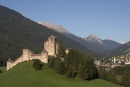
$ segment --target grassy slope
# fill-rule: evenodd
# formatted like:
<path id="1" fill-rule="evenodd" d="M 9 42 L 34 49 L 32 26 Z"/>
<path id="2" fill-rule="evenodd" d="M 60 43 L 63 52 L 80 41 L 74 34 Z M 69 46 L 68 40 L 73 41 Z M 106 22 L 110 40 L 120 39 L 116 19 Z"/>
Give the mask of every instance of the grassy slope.
<path id="1" fill-rule="evenodd" d="M 90 82 L 82 80 L 78 78 L 72 79 L 70 79 L 62 75 L 60 75 L 56 73 L 52 70 L 48 68 L 47 67 L 40 71 L 37 71 L 32 68 L 32 62 L 25 62 L 23 63 L 17 65 L 17 66 L 10 70 L 5 72 L 2 74 L 0 74 L 0 86 L 3 87 L 105 87 L 103 86 L 108 87 L 120 87 L 120 86 L 113 84 L 109 82 L 97 79 L 98 80 L 88 81 Z"/>

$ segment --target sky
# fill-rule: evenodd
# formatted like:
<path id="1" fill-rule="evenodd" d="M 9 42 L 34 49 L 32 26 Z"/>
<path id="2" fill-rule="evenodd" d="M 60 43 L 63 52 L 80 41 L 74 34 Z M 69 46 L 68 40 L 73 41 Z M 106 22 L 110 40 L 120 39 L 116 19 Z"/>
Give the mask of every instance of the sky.
<path id="1" fill-rule="evenodd" d="M 80 37 L 85 37 L 90 35 L 93 34 L 97 36 L 102 39 L 111 39 L 120 42 L 126 42 L 130 41 L 130 0 L 0 0 L 0 5 L 2 5 L 14 10 L 20 13 L 24 16 L 34 21 L 39 22 L 48 22 L 56 25 L 60 25 L 62 26 L 72 33 Z"/>

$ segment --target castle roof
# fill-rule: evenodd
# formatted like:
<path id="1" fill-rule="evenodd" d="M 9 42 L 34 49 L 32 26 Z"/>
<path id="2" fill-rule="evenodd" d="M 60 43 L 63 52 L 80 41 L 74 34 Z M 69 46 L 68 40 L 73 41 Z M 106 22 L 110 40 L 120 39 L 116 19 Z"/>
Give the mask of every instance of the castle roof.
<path id="1" fill-rule="evenodd" d="M 13 62 L 10 57 L 7 62 Z"/>
<path id="2" fill-rule="evenodd" d="M 53 35 L 52 35 L 48 38 L 57 38 Z"/>
<path id="3" fill-rule="evenodd" d="M 48 53 L 44 48 L 41 53 Z"/>

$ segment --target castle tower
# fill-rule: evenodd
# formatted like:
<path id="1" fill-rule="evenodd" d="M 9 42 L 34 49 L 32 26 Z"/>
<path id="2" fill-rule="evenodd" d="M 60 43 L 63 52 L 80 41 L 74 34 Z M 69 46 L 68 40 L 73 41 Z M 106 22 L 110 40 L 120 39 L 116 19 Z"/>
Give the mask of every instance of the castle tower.
<path id="1" fill-rule="evenodd" d="M 29 49 L 23 49 L 23 61 L 28 61 L 29 59 Z"/>
<path id="2" fill-rule="evenodd" d="M 44 48 L 48 53 L 48 55 L 55 56 L 56 54 L 56 37 L 52 35 L 47 39 L 49 40 L 44 43 Z"/>
<path id="3" fill-rule="evenodd" d="M 13 67 L 12 65 L 13 61 L 9 58 L 7 62 L 7 70 L 8 70 Z"/>
<path id="4" fill-rule="evenodd" d="M 48 63 L 48 52 L 44 49 L 41 53 L 41 61 L 45 63 Z"/>

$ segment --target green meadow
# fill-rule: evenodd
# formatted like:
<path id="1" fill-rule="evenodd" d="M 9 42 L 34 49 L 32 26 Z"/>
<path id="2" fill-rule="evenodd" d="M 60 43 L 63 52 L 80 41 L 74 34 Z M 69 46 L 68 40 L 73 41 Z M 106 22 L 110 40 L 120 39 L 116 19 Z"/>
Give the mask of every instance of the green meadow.
<path id="1" fill-rule="evenodd" d="M 113 83 L 98 79 L 90 81 L 87 81 L 79 79 L 78 77 L 73 79 L 71 77 L 71 79 L 66 77 L 66 76 L 55 73 L 54 71 L 50 69 L 45 65 L 43 69 L 41 70 L 34 70 L 32 66 L 33 61 L 28 61 L 30 62 L 24 62 L 19 64 L 8 71 L 5 71 L 5 68 L 1 67 L 0 69 L 4 71 L 4 73 L 0 74 L 0 87 L 121 87 L 121 86 L 113 84 Z"/>

